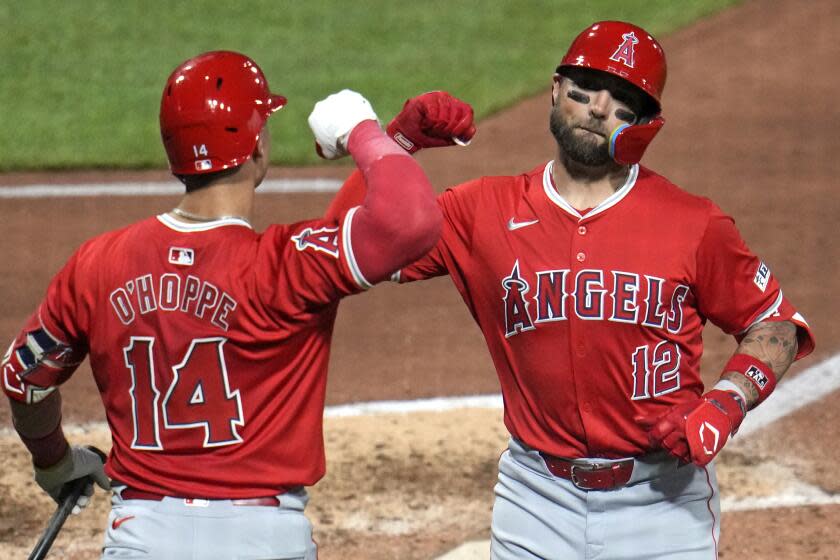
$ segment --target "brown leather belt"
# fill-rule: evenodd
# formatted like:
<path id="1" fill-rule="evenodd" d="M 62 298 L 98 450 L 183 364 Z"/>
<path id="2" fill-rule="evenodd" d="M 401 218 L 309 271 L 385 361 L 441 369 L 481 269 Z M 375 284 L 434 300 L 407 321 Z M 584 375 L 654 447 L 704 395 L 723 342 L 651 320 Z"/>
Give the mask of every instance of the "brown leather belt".
<path id="1" fill-rule="evenodd" d="M 261 506 L 276 507 L 280 505 L 280 500 L 275 496 L 268 496 L 266 497 L 240 499 L 230 499 L 231 504 L 237 506 Z M 137 499 L 141 500 L 162 501 L 166 496 L 154 493 L 127 487 L 120 492 L 121 498 L 127 500 Z M 182 498 L 178 497 L 178 499 L 184 499 L 186 503 L 201 500 L 196 498 Z M 219 500 L 208 500 L 211 501 L 221 501 Z"/>
<path id="2" fill-rule="evenodd" d="M 555 476 L 569 480 L 577 487 L 584 490 L 611 490 L 625 486 L 629 481 L 633 472 L 634 462 L 632 458 L 622 460 L 599 463 L 595 462 L 582 462 L 555 457 L 541 452 L 540 453 L 549 471 Z"/>

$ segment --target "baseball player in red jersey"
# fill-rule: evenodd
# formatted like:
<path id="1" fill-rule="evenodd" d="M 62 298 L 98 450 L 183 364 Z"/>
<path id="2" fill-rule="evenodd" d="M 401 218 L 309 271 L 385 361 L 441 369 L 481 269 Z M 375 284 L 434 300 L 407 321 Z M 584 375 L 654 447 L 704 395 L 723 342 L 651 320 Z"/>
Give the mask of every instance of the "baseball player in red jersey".
<path id="1" fill-rule="evenodd" d="M 235 52 L 217 51 L 187 60 L 171 74 L 163 91 L 160 113 L 161 133 L 172 171 L 186 185 L 186 193 L 174 209 L 90 240 L 77 250 L 50 284 L 45 298 L 12 344 L 2 363 L 3 389 L 10 398 L 15 426 L 33 457 L 36 482 L 55 499 L 66 482 L 89 475 L 102 487 L 115 490 L 102 556 L 163 559 L 316 558 L 310 523 L 302 513 L 308 498 L 304 487 L 319 481 L 325 470 L 322 424 L 329 346 L 337 303 L 342 297 L 363 291 L 424 254 L 438 239 L 442 221 L 432 188 L 418 164 L 380 129 L 372 107 L 360 94 L 345 90 L 317 103 L 309 119 L 320 154 L 331 159 L 351 153 L 370 188 L 363 203 L 333 219 L 315 219 L 289 225 L 273 225 L 261 234 L 251 228 L 255 189 L 266 175 L 270 145 L 266 120 L 287 101 L 271 93 L 263 73 L 253 60 Z M 112 447 L 105 466 L 96 454 L 83 447 L 69 445 L 61 430 L 59 385 L 69 377 L 88 355 L 112 434 Z"/>
<path id="2" fill-rule="evenodd" d="M 501 383 L 510 446 L 500 459 L 491 533 L 491 556 L 495 559 L 648 559 L 711 560 L 717 556 L 720 511 L 713 459 L 738 428 L 746 413 L 766 399 L 793 361 L 810 353 L 815 345 L 807 324 L 784 295 L 767 265 L 749 251 L 730 218 L 708 199 L 689 194 L 637 162 L 663 123 L 660 101 L 666 78 L 665 56 L 659 43 L 642 28 L 623 22 L 595 22 L 574 40 L 554 74 L 550 128 L 557 142 L 557 158 L 518 176 L 485 177 L 451 188 L 437 199 L 445 218 L 441 239 L 431 252 L 399 273 L 402 282 L 449 274 L 483 333 Z M 703 327 L 707 319 L 735 337 L 740 344 L 712 389 L 705 390 L 699 374 Z M 327 214 L 338 214 L 365 190 L 359 173 L 350 178 Z M 403 112 L 391 126 L 410 128 L 416 125 L 417 115 Z"/>

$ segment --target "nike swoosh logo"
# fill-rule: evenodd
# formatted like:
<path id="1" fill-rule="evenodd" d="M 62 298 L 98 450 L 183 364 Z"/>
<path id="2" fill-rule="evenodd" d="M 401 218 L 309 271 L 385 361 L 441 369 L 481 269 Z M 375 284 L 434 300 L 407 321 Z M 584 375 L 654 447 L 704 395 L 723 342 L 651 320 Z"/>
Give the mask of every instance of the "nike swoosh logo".
<path id="1" fill-rule="evenodd" d="M 117 530 L 123 523 L 131 519 L 135 518 L 135 516 L 131 515 L 116 519 L 112 522 L 112 528 L 113 530 Z"/>
<path id="2" fill-rule="evenodd" d="M 507 226 L 510 231 L 513 231 L 525 227 L 538 223 L 540 219 L 531 220 L 533 221 L 517 222 L 512 217 L 509 221 Z"/>

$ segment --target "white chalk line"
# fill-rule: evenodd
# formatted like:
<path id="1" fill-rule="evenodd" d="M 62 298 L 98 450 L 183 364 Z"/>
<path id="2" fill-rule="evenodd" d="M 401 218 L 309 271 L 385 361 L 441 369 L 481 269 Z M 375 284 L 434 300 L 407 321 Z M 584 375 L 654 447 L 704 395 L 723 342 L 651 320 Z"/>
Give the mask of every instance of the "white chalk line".
<path id="1" fill-rule="evenodd" d="M 778 508 L 811 506 L 820 505 L 833 505 L 840 504 L 840 494 L 830 494 L 818 487 L 795 479 L 791 485 L 772 495 L 740 498 L 721 497 L 721 511 L 726 512 L 760 510 Z"/>
<path id="2" fill-rule="evenodd" d="M 329 418 L 399 413 L 404 414 L 423 412 L 440 412 L 459 409 L 478 408 L 501 409 L 503 405 L 501 394 L 484 395 L 453 397 L 441 397 L 408 401 L 380 401 L 350 404 L 326 407 L 324 417 Z"/>
<path id="3" fill-rule="evenodd" d="M 10 186 L 0 186 L 0 199 L 33 199 L 113 196 L 118 197 L 134 197 L 176 195 L 183 194 L 184 188 L 182 184 L 174 182 L 136 182 L 97 184 L 65 184 Z M 306 193 L 335 192 L 340 188 L 342 181 L 330 179 L 314 178 L 310 179 L 274 179 L 263 181 L 256 193 Z"/>
<path id="4" fill-rule="evenodd" d="M 425 412 L 441 412 L 453 410 L 474 408 L 485 409 L 502 409 L 502 398 L 500 394 L 451 397 L 440 397 L 401 401 L 395 400 L 352 403 L 325 407 L 324 418 L 341 418 L 367 416 L 387 414 L 409 414 Z M 70 423 L 64 424 L 64 431 L 70 434 L 81 435 L 95 431 L 105 431 L 109 429 L 106 422 L 87 422 L 85 423 Z M 8 427 L 0 427 L 0 437 L 14 434 L 13 429 Z"/>

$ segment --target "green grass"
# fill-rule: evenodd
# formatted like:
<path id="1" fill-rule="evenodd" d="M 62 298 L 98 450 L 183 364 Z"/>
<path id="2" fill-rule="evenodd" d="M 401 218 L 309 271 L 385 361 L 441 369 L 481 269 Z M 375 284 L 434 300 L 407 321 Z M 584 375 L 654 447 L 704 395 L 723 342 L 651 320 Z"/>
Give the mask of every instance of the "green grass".
<path id="1" fill-rule="evenodd" d="M 660 36 L 739 0 L 603 0 L 485 1 L 429 0 L 413 2 L 377 0 L 352 2 L 257 0 L 227 3 L 217 1 L 111 1 L 33 0 L 0 3 L 0 21 L 4 22 L 0 45 L 4 71 L 0 84 L 0 170 L 108 167 L 119 168 L 165 167 L 165 158 L 159 137 L 157 116 L 161 89 L 170 71 L 186 58 L 207 50 L 230 49 L 247 53 L 261 65 L 273 90 L 289 97 L 288 107 L 270 119 L 275 164 L 304 164 L 317 162 L 306 120 L 315 101 L 345 86 L 360 91 L 370 99 L 383 122 L 387 122 L 406 98 L 427 90 L 444 89 L 471 102 L 481 118 L 545 87 L 572 36 L 597 19 L 628 19 Z"/>

